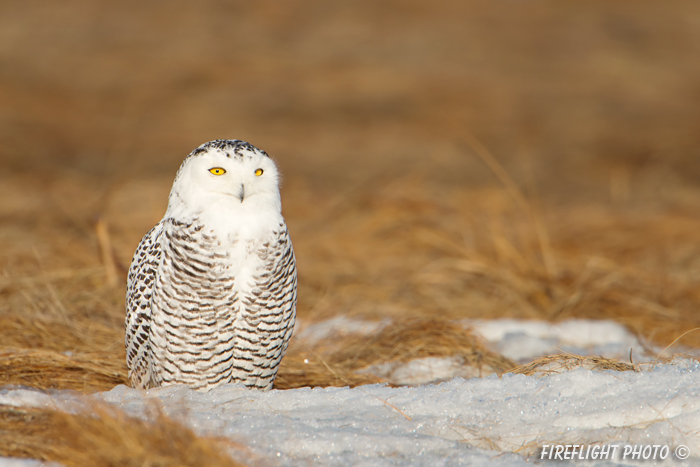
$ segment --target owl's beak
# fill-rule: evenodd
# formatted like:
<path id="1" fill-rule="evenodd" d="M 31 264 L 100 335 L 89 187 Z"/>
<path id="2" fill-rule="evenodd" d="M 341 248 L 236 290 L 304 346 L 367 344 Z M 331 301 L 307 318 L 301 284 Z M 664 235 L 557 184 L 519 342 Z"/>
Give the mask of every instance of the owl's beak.
<path id="1" fill-rule="evenodd" d="M 241 184 L 240 188 L 239 188 L 237 196 L 241 201 L 241 203 L 242 203 L 245 197 L 245 189 L 244 184 Z"/>

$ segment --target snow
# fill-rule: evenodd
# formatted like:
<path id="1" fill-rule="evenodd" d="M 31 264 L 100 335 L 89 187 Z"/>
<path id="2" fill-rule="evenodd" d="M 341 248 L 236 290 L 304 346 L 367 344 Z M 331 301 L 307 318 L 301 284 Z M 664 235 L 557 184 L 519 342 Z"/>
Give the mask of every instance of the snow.
<path id="1" fill-rule="evenodd" d="M 351 318 L 343 316 L 339 316 L 334 318 L 317 323 L 307 325 L 301 320 L 297 320 L 294 331 L 295 338 L 304 340 L 308 344 L 314 344 L 324 339 L 336 338 L 351 334 L 367 335 L 378 331 L 390 324 L 390 320 L 386 319 L 379 322 Z"/>
<path id="2" fill-rule="evenodd" d="M 621 324 L 608 320 L 570 320 L 559 323 L 550 323 L 542 321 L 507 319 L 493 320 L 465 320 L 461 324 L 470 329 L 494 351 L 518 363 L 526 363 L 539 356 L 567 353 L 584 356 L 599 356 L 626 361 L 631 357 L 636 362 L 655 358 L 662 350 L 648 344 L 644 345 Z M 494 371 L 487 367 L 481 369 L 463 365 L 462 359 L 458 357 L 437 358 L 428 357 L 405 362 L 390 362 L 369 367 L 359 371 L 373 374 L 384 379 L 393 385 L 415 385 L 446 381 L 454 377 L 471 378 L 489 375 Z M 297 336 L 308 343 L 352 333 L 366 335 L 381 329 L 391 323 L 384 321 L 379 323 L 341 317 L 307 326 Z M 661 353 L 665 358 L 670 353 Z"/>
<path id="3" fill-rule="evenodd" d="M 418 385 L 446 381 L 455 377 L 465 378 L 480 377 L 482 370 L 471 366 L 465 365 L 463 359 L 459 357 L 426 357 L 414 359 L 405 363 L 393 362 L 370 366 L 358 372 L 363 373 L 368 373 L 376 375 L 395 385 Z M 485 374 L 494 373 L 487 370 Z"/>
<path id="4" fill-rule="evenodd" d="M 59 467 L 60 464 L 48 462 L 43 462 L 38 460 L 32 459 L 6 458 L 0 457 L 0 467 Z"/>
<path id="5" fill-rule="evenodd" d="M 80 396 L 70 391 L 45 392 L 21 387 L 0 388 L 0 404 L 48 407 L 71 411 L 95 397 L 137 416 L 145 416 L 154 400 L 163 406 L 165 413 L 183 422 L 201 435 L 225 436 L 251 449 L 245 456 L 232 451 L 232 455 L 245 462 L 283 466 L 312 465 L 324 466 L 463 465 L 516 466 L 555 462 L 539 459 L 544 444 L 620 445 L 615 461 L 557 461 L 557 465 L 697 465 L 700 461 L 700 365 L 696 361 L 679 359 L 672 364 L 646 365 L 647 371 L 635 372 L 592 371 L 583 368 L 545 376 L 508 375 L 466 379 L 456 377 L 442 383 L 407 387 L 372 385 L 353 388 L 308 388 L 259 392 L 231 384 L 203 394 L 180 386 L 141 391 L 122 386 L 91 396 Z M 632 461 L 622 458 L 624 445 L 666 445 L 671 452 L 664 461 Z M 578 343 L 585 348 L 595 338 L 603 347 L 611 344 L 628 345 L 627 335 L 611 326 Z M 430 368 L 441 378 L 455 370 L 450 359 L 424 359 L 407 363 L 403 370 Z M 521 331 L 516 326 L 500 334 L 481 334 L 495 344 Z M 674 450 L 681 445 L 687 446 L 691 455 L 685 462 L 674 457 Z M 0 458 L 0 466 L 19 465 L 26 467 L 40 464 L 12 464 Z"/>
<path id="6" fill-rule="evenodd" d="M 558 323 L 510 319 L 498 320 L 471 320 L 463 322 L 489 343 L 496 352 L 519 363 L 523 363 L 539 356 L 563 353 L 570 353 L 578 355 L 593 355 L 628 360 L 632 349 L 635 356 L 642 358 L 655 357 L 661 349 L 654 349 L 648 345 L 644 345 L 621 324 L 607 320 L 588 320 L 574 319 Z"/>

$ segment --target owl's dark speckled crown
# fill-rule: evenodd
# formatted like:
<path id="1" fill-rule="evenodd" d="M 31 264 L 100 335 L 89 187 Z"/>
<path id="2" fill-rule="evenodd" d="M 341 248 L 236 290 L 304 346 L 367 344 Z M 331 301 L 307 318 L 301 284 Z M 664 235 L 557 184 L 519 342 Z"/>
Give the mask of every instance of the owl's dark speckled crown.
<path id="1" fill-rule="evenodd" d="M 185 160 L 191 157 L 207 152 L 212 149 L 215 149 L 240 155 L 241 151 L 245 151 L 256 152 L 268 157 L 270 156 L 264 151 L 247 142 L 240 140 L 217 139 L 201 145 L 190 153 Z"/>

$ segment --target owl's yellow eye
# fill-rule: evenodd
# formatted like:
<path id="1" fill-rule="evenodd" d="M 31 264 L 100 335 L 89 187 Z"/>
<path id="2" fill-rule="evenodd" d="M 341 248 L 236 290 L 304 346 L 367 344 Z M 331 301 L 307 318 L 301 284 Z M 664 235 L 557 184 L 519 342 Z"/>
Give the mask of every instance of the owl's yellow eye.
<path id="1" fill-rule="evenodd" d="M 259 168 L 255 170 L 255 175 L 257 176 L 261 176 L 263 173 L 263 169 Z"/>
<path id="2" fill-rule="evenodd" d="M 215 175 L 222 175 L 226 173 L 226 170 L 223 168 L 219 167 L 215 167 L 210 169 L 209 168 L 209 172 Z"/>

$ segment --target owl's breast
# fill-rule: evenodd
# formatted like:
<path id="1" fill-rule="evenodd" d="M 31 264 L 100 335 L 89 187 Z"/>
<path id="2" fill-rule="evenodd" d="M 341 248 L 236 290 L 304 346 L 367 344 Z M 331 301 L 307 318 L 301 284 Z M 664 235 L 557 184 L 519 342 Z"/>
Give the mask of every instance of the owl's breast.
<path id="1" fill-rule="evenodd" d="M 280 251 L 291 248 L 285 223 L 277 221 L 273 226 L 258 225 L 211 225 L 196 219 L 191 222 L 184 223 L 173 220 L 166 223 L 163 245 L 164 260 L 159 267 L 159 277 L 169 296 L 175 299 L 171 304 L 175 306 L 179 303 L 203 304 L 210 303 L 200 298 L 205 296 L 216 303 L 230 305 L 232 296 L 239 298 L 255 291 L 259 284 L 261 276 L 269 275 L 274 269 L 274 262 L 283 256 Z"/>
<path id="2" fill-rule="evenodd" d="M 270 230 L 263 238 L 258 237 L 252 238 L 243 235 L 231 234 L 228 237 L 222 244 L 224 248 L 226 256 L 225 267 L 229 275 L 235 278 L 234 289 L 241 292 L 246 293 L 254 288 L 256 279 L 265 269 L 265 254 L 266 245 L 270 245 L 273 241 L 276 233 Z"/>
<path id="3" fill-rule="evenodd" d="M 256 372 L 253 362 L 277 362 L 286 346 L 294 321 L 296 298 L 296 273 L 293 253 L 285 224 L 281 223 L 267 233 L 251 236 L 241 232 L 229 232 L 224 236 L 198 222 L 186 223 L 167 221 L 164 230 L 163 253 L 153 296 L 153 313 L 152 344 L 157 363 L 155 373 L 163 382 L 180 380 L 198 384 L 210 384 L 211 376 L 233 378 L 240 371 L 242 375 Z M 269 361 L 266 356 L 270 351 L 273 358 Z M 261 367 L 272 363 L 260 363 Z M 261 384 L 270 382 L 265 378 Z"/>

